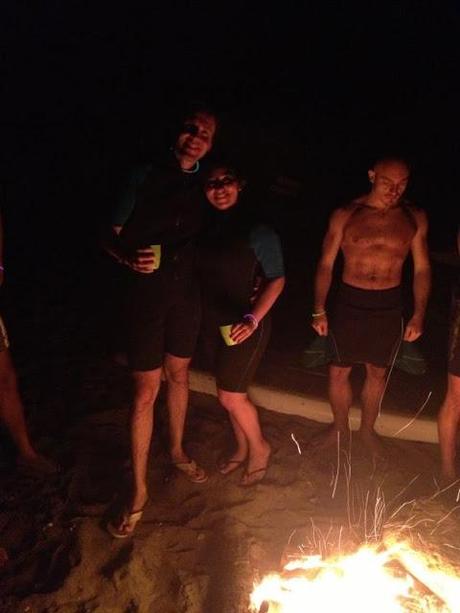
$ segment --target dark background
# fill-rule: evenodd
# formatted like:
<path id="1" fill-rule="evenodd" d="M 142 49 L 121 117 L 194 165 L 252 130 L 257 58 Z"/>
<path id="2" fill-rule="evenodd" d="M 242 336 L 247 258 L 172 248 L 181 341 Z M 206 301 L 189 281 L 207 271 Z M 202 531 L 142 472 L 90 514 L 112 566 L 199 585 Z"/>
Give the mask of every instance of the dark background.
<path id="1" fill-rule="evenodd" d="M 310 307 L 312 276 L 329 212 L 342 201 L 367 190 L 366 170 L 374 157 L 391 150 L 408 156 L 415 168 L 408 195 L 427 210 L 430 220 L 430 249 L 453 251 L 457 226 L 459 141 L 458 112 L 459 7 L 453 2 L 366 3 L 365 7 L 348 2 L 326 3 L 322 9 L 315 3 L 225 3 L 183 2 L 124 4 L 49 1 L 38 6 L 7 2 L 1 20 L 4 111 L 2 115 L 2 178 L 6 280 L 3 290 L 3 311 L 16 347 L 46 346 L 50 327 L 68 328 L 72 312 L 73 344 L 89 314 L 101 310 L 100 257 L 96 238 L 112 207 L 123 170 L 146 153 L 167 146 L 165 137 L 169 120 L 186 100 L 201 100 L 214 106 L 223 119 L 216 147 L 238 160 L 283 239 L 289 283 L 279 307 L 302 318 Z M 447 287 L 456 270 L 449 268 L 436 268 L 435 293 L 443 305 L 449 300 Z M 432 313 L 432 327 L 446 315 Z"/>

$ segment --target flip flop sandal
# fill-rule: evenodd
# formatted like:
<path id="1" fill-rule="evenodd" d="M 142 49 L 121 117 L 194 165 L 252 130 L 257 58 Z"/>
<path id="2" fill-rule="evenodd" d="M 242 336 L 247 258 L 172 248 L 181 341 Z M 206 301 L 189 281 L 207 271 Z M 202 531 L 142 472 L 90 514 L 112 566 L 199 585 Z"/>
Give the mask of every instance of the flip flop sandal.
<path id="1" fill-rule="evenodd" d="M 245 460 L 228 460 L 220 463 L 219 462 L 218 468 L 219 472 L 223 475 L 227 475 L 230 474 L 236 470 L 241 466 L 244 464 Z M 232 467 L 227 470 L 224 470 L 229 467 Z"/>
<path id="2" fill-rule="evenodd" d="M 195 483 L 204 483 L 208 480 L 208 476 L 204 470 L 204 469 L 197 465 L 197 463 L 193 460 L 187 462 L 183 462 L 173 463 L 173 466 L 185 476 L 190 482 Z"/>
<path id="3" fill-rule="evenodd" d="M 245 472 L 239 485 L 243 487 L 250 487 L 262 481 L 268 469 L 268 465 L 249 472 Z M 258 476 L 248 482 L 243 481 L 246 479 L 251 479 L 254 474 Z"/>
<path id="4" fill-rule="evenodd" d="M 107 525 L 108 532 L 115 538 L 124 539 L 122 538 L 127 538 L 132 535 L 138 522 L 140 521 L 143 515 L 146 505 L 142 509 L 132 512 L 125 510 L 120 517 L 120 521 L 116 524 L 111 521 Z"/>

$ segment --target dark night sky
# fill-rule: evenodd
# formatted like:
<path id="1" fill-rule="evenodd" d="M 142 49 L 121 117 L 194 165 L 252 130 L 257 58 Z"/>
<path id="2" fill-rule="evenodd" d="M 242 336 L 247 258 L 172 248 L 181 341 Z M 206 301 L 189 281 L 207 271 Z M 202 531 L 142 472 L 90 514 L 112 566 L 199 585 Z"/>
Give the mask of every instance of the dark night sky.
<path id="1" fill-rule="evenodd" d="M 277 173 L 297 178 L 304 184 L 305 212 L 321 207 L 324 214 L 341 198 L 362 187 L 368 158 L 389 147 L 409 154 L 415 162 L 413 194 L 433 217 L 433 240 L 437 247 L 444 234 L 443 218 L 449 216 L 446 231 L 453 234 L 452 217 L 446 210 L 458 202 L 458 108 L 459 10 L 453 2 L 367 3 L 365 9 L 340 1 L 321 9 L 312 3 L 279 3 L 272 9 L 265 3 L 229 3 L 175 2 L 124 5 L 121 9 L 107 3 L 55 2 L 31 8 L 11 3 L 5 7 L 1 28 L 6 64 L 4 130 L 7 145 L 5 158 L 6 211 L 14 238 L 15 258 L 30 246 L 50 251 L 54 263 L 62 257 L 63 244 L 69 244 L 81 254 L 91 242 L 110 202 L 110 179 L 120 166 L 136 157 L 142 145 L 160 143 L 169 112 L 191 97 L 210 101 L 224 116 L 221 145 L 251 167 L 249 171 L 269 183 Z M 16 241 L 19 228 L 22 246 Z"/>

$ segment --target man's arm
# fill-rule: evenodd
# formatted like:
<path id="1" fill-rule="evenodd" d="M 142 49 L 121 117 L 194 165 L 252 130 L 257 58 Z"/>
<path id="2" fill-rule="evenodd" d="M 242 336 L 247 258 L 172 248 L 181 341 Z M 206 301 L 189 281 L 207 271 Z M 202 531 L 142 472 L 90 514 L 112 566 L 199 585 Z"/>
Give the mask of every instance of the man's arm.
<path id="1" fill-rule="evenodd" d="M 155 255 L 151 247 L 138 249 L 132 253 L 128 253 L 122 248 L 119 237 L 121 229 L 117 232 L 116 226 L 111 226 L 101 238 L 101 247 L 120 264 L 125 265 L 135 271 L 142 273 L 149 274 L 155 271 Z"/>
<path id="2" fill-rule="evenodd" d="M 131 215 L 135 207 L 136 195 L 136 188 L 144 180 L 149 168 L 147 164 L 133 170 L 130 174 L 123 189 L 121 190 L 119 198 L 112 216 L 111 225 L 104 228 L 101 234 L 100 244 L 103 249 L 120 264 L 125 265 L 138 272 L 145 273 L 152 273 L 154 270 L 155 257 L 151 248 L 146 248 L 138 249 L 133 253 L 127 253 L 122 247 L 119 237 L 125 223 Z"/>
<path id="3" fill-rule="evenodd" d="M 345 224 L 349 216 L 349 211 L 341 207 L 332 214 L 329 222 L 329 226 L 323 241 L 321 256 L 317 266 L 314 283 L 314 304 L 311 325 L 320 336 L 326 336 L 328 333 L 328 323 L 326 311 L 326 301 L 331 286 L 333 270 L 337 255 L 341 246 Z"/>
<path id="4" fill-rule="evenodd" d="M 413 261 L 413 289 L 414 309 L 412 317 L 405 327 L 404 340 L 411 342 L 419 338 L 423 331 L 423 324 L 428 300 L 431 288 L 431 268 L 427 243 L 428 225 L 428 221 L 425 212 L 418 210 L 414 214 L 417 224 L 417 231 L 412 241 L 411 250 Z"/>

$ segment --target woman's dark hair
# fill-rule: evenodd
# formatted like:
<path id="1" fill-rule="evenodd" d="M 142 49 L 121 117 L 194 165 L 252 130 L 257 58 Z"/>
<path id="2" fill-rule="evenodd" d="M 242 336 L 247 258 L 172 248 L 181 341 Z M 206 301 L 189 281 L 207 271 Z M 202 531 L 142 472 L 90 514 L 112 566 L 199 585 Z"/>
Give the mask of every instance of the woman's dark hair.
<path id="1" fill-rule="evenodd" d="M 213 172 L 218 169 L 224 169 L 228 171 L 228 173 L 235 177 L 243 186 L 246 185 L 246 180 L 244 175 L 239 167 L 225 159 L 221 158 L 214 158 L 205 165 L 202 176 L 203 184 L 208 180 Z"/>

